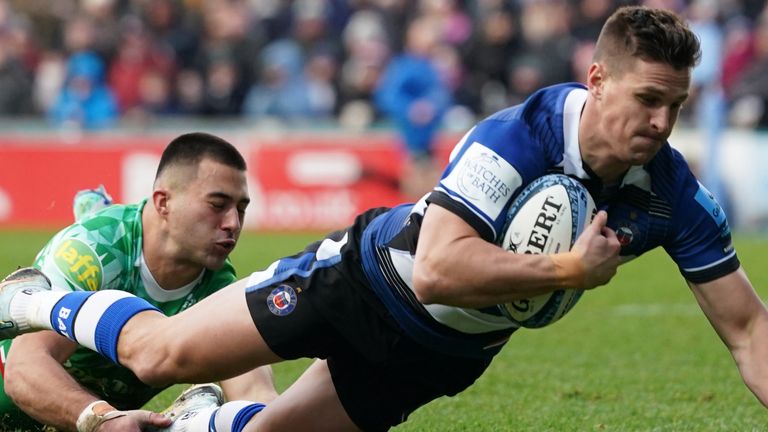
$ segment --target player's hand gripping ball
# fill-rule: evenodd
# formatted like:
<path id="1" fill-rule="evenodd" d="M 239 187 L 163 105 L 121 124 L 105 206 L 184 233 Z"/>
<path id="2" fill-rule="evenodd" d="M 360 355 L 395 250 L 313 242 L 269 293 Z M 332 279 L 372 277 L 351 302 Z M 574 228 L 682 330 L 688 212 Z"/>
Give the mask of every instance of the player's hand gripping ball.
<path id="1" fill-rule="evenodd" d="M 584 186 L 576 180 L 562 174 L 551 174 L 539 178 L 527 185 L 510 206 L 500 243 L 501 247 L 513 253 L 540 254 L 551 254 L 569 251 L 580 234 L 591 221 L 595 213 L 595 203 Z M 566 314 L 576 304 L 584 290 L 572 289 L 560 289 L 548 293 L 499 305 L 503 313 L 513 322 L 522 327 L 537 328 L 546 326 L 556 321 Z"/>

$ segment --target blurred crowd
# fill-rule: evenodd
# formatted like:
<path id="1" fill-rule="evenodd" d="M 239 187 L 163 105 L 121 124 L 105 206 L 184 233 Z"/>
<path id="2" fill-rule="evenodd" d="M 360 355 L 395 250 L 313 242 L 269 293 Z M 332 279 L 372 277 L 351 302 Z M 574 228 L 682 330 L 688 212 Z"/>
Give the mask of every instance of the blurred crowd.
<path id="1" fill-rule="evenodd" d="M 0 0 L 0 116 L 44 116 L 56 125 L 90 129 L 107 128 L 123 122 L 147 123 L 172 116 L 234 117 L 296 125 L 321 121 L 339 122 L 343 127 L 362 129 L 403 112 L 426 129 L 405 130 L 418 146 L 419 134 L 444 124 L 463 129 L 477 118 L 519 101 L 540 86 L 566 81 L 582 81 L 600 28 L 608 15 L 619 5 L 639 2 L 601 0 L 43 0 Z M 639 3 L 676 10 L 688 18 L 703 42 L 704 58 L 694 77 L 694 100 L 707 90 L 722 95 L 728 125 L 755 128 L 768 126 L 768 11 L 765 0 L 652 0 Z"/>

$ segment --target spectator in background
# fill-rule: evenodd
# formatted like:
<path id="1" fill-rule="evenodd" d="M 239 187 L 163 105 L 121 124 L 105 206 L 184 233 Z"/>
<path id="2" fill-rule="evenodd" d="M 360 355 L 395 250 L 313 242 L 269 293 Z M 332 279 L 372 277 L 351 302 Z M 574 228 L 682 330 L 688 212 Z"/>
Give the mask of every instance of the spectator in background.
<path id="1" fill-rule="evenodd" d="M 88 25 L 92 34 L 92 38 L 89 48 L 91 49 L 108 64 L 111 62 L 119 46 L 120 37 L 116 5 L 117 0 L 80 0 L 79 2 L 81 16 L 88 21 Z"/>
<path id="2" fill-rule="evenodd" d="M 243 98 L 240 86 L 242 78 L 241 71 L 238 67 L 238 62 L 227 48 L 221 48 L 219 53 L 209 53 L 204 75 L 204 88 L 202 114 L 214 116 L 228 116 L 239 115 L 241 111 Z"/>
<path id="3" fill-rule="evenodd" d="M 80 52 L 69 58 L 67 65 L 67 73 L 64 85 L 49 113 L 50 120 L 57 126 L 74 127 L 78 129 L 92 130 L 101 129 L 113 125 L 118 117 L 117 105 L 113 94 L 104 81 L 104 63 L 97 55 L 91 52 Z"/>
<path id="4" fill-rule="evenodd" d="M 520 13 L 521 39 L 521 46 L 510 59 L 509 72 L 510 99 L 509 104 L 515 104 L 520 102 L 538 88 L 561 82 L 572 81 L 571 60 L 577 42 L 571 35 L 570 7 L 565 0 L 550 0 L 545 2 L 524 2 Z"/>
<path id="5" fill-rule="evenodd" d="M 350 18 L 342 36 L 345 59 L 341 67 L 339 88 L 340 122 L 343 126 L 355 129 L 363 129 L 369 126 L 375 118 L 375 112 L 370 102 L 384 67 L 389 58 L 392 47 L 387 28 L 387 19 L 397 20 L 396 14 L 382 14 L 373 10 L 364 9 L 355 12 Z"/>
<path id="6" fill-rule="evenodd" d="M 154 46 L 162 47 L 171 51 L 176 62 L 183 68 L 191 67 L 201 44 L 200 14 L 199 7 L 193 7 L 193 2 L 181 2 L 173 0 L 153 0 L 141 2 L 141 6 L 137 8 L 136 12 L 144 26 L 149 38 Z"/>
<path id="7" fill-rule="evenodd" d="M 613 11 L 615 2 L 611 0 L 579 0 L 576 6 L 575 17 L 572 32 L 573 36 L 580 41 L 590 41 L 593 43 L 597 40 L 603 24 Z"/>
<path id="8" fill-rule="evenodd" d="M 63 53 L 51 50 L 43 53 L 34 74 L 32 96 L 34 105 L 37 112 L 41 113 L 45 113 L 49 112 L 57 99 L 66 77 L 66 62 Z"/>
<path id="9" fill-rule="evenodd" d="M 477 8 L 475 21 L 484 23 L 475 27 L 474 33 L 463 49 L 463 60 L 468 70 L 467 85 L 468 92 L 467 102 L 474 112 L 482 115 L 494 112 L 507 106 L 507 95 L 508 90 L 506 69 L 509 59 L 513 57 L 518 43 L 518 28 L 511 8 L 505 4 L 494 5 L 483 8 Z"/>
<path id="10" fill-rule="evenodd" d="M 722 85 L 727 97 L 731 94 L 734 84 L 739 78 L 751 60 L 754 54 L 754 46 L 751 35 L 751 24 L 745 16 L 737 15 L 727 20 L 725 25 L 723 61 L 721 74 Z"/>
<path id="11" fill-rule="evenodd" d="M 304 66 L 301 49 L 295 41 L 288 39 L 283 39 L 267 45 L 261 55 L 262 72 L 259 81 L 253 86 L 249 92 L 244 105 L 244 112 L 255 119 L 276 119 L 288 121 L 294 121 L 308 118 L 311 113 L 308 90 L 308 84 L 303 73 Z"/>
<path id="12" fill-rule="evenodd" d="M 0 29 L 0 115 L 9 116 L 14 116 L 30 114 L 33 112 L 32 95 L 32 77 L 15 54 L 11 40 L 12 36 L 8 30 Z"/>
<path id="13" fill-rule="evenodd" d="M 439 165 L 433 159 L 433 144 L 444 115 L 453 101 L 448 87 L 441 77 L 432 57 L 439 42 L 439 29 L 431 18 L 421 17 L 411 22 L 407 29 L 405 51 L 393 58 L 389 63 L 376 89 L 375 96 L 376 106 L 387 116 L 392 119 L 399 132 L 406 150 L 406 160 L 400 184 L 402 192 L 409 198 L 417 199 L 431 188 L 440 176 Z"/>
<path id="14" fill-rule="evenodd" d="M 208 0 L 202 5 L 204 38 L 194 64 L 202 73 L 204 85 L 203 114 L 214 116 L 233 116 L 241 114 L 243 103 L 254 74 L 254 61 L 258 56 L 259 44 L 249 36 L 248 29 L 252 19 L 245 3 L 220 0 Z"/>
<path id="15" fill-rule="evenodd" d="M 721 139 L 726 126 L 727 114 L 721 78 L 724 36 L 723 30 L 718 21 L 720 12 L 718 3 L 714 0 L 694 0 L 688 8 L 688 17 L 691 29 L 700 40 L 702 55 L 699 65 L 692 70 L 689 104 L 692 108 L 693 123 L 704 135 L 703 145 L 704 147 L 703 162 L 698 174 L 702 182 L 717 198 L 726 214 L 733 216 L 728 190 L 722 182 L 720 170 Z"/>
<path id="16" fill-rule="evenodd" d="M 307 83 L 307 95 L 310 113 L 312 119 L 321 120 L 331 120 L 336 111 L 338 96 L 337 98 L 338 91 L 335 82 L 338 71 L 338 62 L 333 52 L 329 49 L 318 47 L 309 55 L 304 68 L 305 79 Z"/>
<path id="17" fill-rule="evenodd" d="M 753 57 L 742 73 L 733 83 L 731 94 L 733 105 L 731 113 L 733 121 L 739 126 L 755 128 L 768 128 L 768 5 L 760 15 L 752 36 L 753 50 Z"/>
<path id="18" fill-rule="evenodd" d="M 265 75 L 258 59 L 265 46 L 280 40 L 291 40 L 299 45 L 304 78 L 310 84 L 310 116 L 318 115 L 324 122 L 328 117 L 328 104 L 341 126 L 364 131 L 382 118 L 373 108 L 373 91 L 393 53 L 403 51 L 406 25 L 416 16 L 427 16 L 437 21 L 445 64 L 453 62 L 453 49 L 461 53 L 460 74 L 450 87 L 453 99 L 481 118 L 527 96 L 533 89 L 553 83 L 581 79 L 584 62 L 589 59 L 598 31 L 609 12 L 619 5 L 644 3 L 690 15 L 701 1 L 687 0 L 417 0 L 297 0 L 289 1 L 219 0 L 75 0 L 40 1 L 0 0 L 0 29 L 23 29 L 13 35 L 13 55 L 33 78 L 35 110 L 46 113 L 63 82 L 60 76 L 68 57 L 86 51 L 96 53 L 105 63 L 122 115 L 164 113 L 240 117 L 247 94 Z M 751 128 L 763 122 L 758 114 L 761 96 L 751 94 L 748 82 L 760 79 L 760 66 L 740 84 L 739 97 L 734 100 L 733 87 L 753 60 L 755 44 L 761 41 L 751 33 L 767 0 L 715 1 L 722 17 L 712 24 L 725 32 L 725 54 L 721 65 L 723 90 L 733 105 L 731 120 Z M 135 39 L 124 34 L 126 17 L 141 25 L 145 47 L 138 51 Z M 172 69 L 156 63 L 157 52 L 173 60 Z M 132 56 L 142 50 L 149 51 L 153 65 Z"/>
<path id="19" fill-rule="evenodd" d="M 154 44 L 142 22 L 136 16 L 126 16 L 121 23 L 121 42 L 116 56 L 112 62 L 108 76 L 108 82 L 115 95 L 121 114 L 130 118 L 142 118 L 152 114 L 160 114 L 169 113 L 170 109 L 169 85 L 168 81 L 173 75 L 175 67 L 175 60 L 172 52 L 164 46 Z"/>
<path id="20" fill-rule="evenodd" d="M 456 46 L 464 44 L 468 40 L 471 35 L 473 26 L 471 19 L 461 6 L 462 1 L 456 0 L 421 0 L 419 3 L 419 11 L 420 15 L 428 16 L 435 21 L 438 28 L 440 40 L 450 45 Z"/>
<path id="21" fill-rule="evenodd" d="M 173 104 L 175 112 L 180 115 L 190 115 L 194 116 L 198 115 L 202 112 L 204 88 L 203 79 L 197 70 L 189 68 L 179 71 L 176 77 L 174 84 L 173 95 L 174 99 Z"/>

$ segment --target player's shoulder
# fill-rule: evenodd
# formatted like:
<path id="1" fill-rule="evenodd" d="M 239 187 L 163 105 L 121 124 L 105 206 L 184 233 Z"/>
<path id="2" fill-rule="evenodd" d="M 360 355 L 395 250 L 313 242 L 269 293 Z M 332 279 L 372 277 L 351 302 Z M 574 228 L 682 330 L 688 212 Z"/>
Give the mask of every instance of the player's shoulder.
<path id="1" fill-rule="evenodd" d="M 227 258 L 222 268 L 213 271 L 207 270 L 198 288 L 210 292 L 214 292 L 236 281 L 237 275 L 234 267 L 229 258 Z"/>
<path id="2" fill-rule="evenodd" d="M 580 112 L 586 96 L 586 90 L 583 85 L 576 83 L 564 83 L 543 88 L 532 94 L 521 103 L 496 112 L 479 123 L 474 132 L 474 136 L 488 137 L 492 143 L 495 137 L 503 142 L 509 142 L 511 137 L 517 141 L 543 147 L 554 156 L 561 151 L 564 144 L 564 129 L 566 125 L 566 110 L 573 110 L 575 105 L 580 104 L 575 112 Z"/>
<path id="3" fill-rule="evenodd" d="M 501 110 L 488 117 L 487 120 L 498 121 L 505 121 L 520 120 L 526 123 L 547 119 L 554 120 L 557 115 L 562 113 L 567 98 L 570 93 L 574 91 L 585 91 L 585 87 L 581 84 L 577 83 L 563 83 L 542 88 L 533 93 L 520 103 L 510 107 Z"/>
<path id="4" fill-rule="evenodd" d="M 121 221 L 130 221 L 135 220 L 137 215 L 141 213 L 145 203 L 143 200 L 142 202 L 133 204 L 113 204 L 89 215 L 83 217 L 80 222 L 83 223 L 94 220 L 100 221 L 105 224 L 108 220 Z"/>

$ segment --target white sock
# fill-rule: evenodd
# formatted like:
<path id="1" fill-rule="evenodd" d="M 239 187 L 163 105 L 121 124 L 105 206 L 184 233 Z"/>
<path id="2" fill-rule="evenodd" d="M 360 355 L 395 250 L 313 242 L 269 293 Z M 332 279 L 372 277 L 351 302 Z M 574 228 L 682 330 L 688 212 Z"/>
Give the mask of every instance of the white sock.
<path id="1" fill-rule="evenodd" d="M 219 408 L 218 406 L 210 406 L 199 411 L 192 417 L 185 418 L 184 415 L 175 420 L 171 427 L 167 430 L 171 432 L 181 431 L 186 432 L 208 432 L 211 417 L 214 416 Z"/>
<path id="2" fill-rule="evenodd" d="M 10 304 L 10 313 L 11 317 L 16 323 L 19 330 L 23 331 L 31 329 L 39 330 L 44 329 L 52 330 L 50 315 L 55 304 L 70 291 L 59 290 L 55 291 L 41 291 L 28 295 L 19 293 L 12 298 Z"/>
<path id="3" fill-rule="evenodd" d="M 169 432 L 183 431 L 184 432 L 241 432 L 251 419 L 263 409 L 265 405 L 249 401 L 245 401 L 240 400 L 226 403 L 220 406 L 210 406 L 196 412 L 194 416 L 190 417 L 180 416 L 174 423 L 169 430 Z M 213 416 L 213 422 L 210 421 Z"/>
<path id="4" fill-rule="evenodd" d="M 119 364 L 117 356 L 117 343 L 120 332 L 127 321 L 139 312 L 158 309 L 146 301 L 127 292 L 118 290 L 104 290 L 100 291 L 45 291 L 29 294 L 19 293 L 12 298 L 10 306 L 11 315 L 20 330 L 32 330 L 50 329 L 88 348 L 98 352 Z"/>

